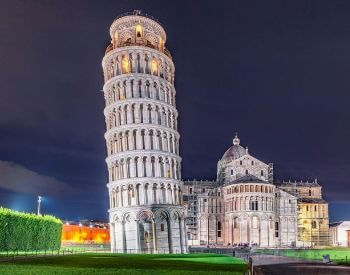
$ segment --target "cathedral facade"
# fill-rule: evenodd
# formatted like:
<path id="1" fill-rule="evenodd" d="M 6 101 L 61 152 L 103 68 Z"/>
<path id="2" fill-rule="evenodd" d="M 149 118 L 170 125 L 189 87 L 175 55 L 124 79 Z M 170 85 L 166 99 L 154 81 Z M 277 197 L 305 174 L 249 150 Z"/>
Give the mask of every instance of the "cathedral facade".
<path id="1" fill-rule="evenodd" d="M 185 217 L 186 210 L 183 205 L 181 173 L 181 159 L 179 155 L 179 134 L 177 128 L 177 122 L 178 114 L 175 102 L 176 91 L 174 85 L 174 78 L 175 68 L 170 52 L 165 48 L 166 34 L 162 26 L 154 19 L 137 11 L 117 17 L 110 27 L 111 44 L 107 47 L 102 63 L 105 83 L 103 89 L 106 105 L 104 112 L 107 129 L 105 135 L 107 150 L 107 162 L 109 177 L 108 187 L 110 202 L 109 214 L 111 245 L 112 252 L 137 253 L 186 253 L 187 247 Z"/>
<path id="2" fill-rule="evenodd" d="M 329 234 L 328 203 L 322 199 L 322 190 L 316 179 L 312 182 L 274 182 L 273 175 L 273 164 L 264 163 L 249 153 L 248 148 L 241 147 L 240 140 L 236 135 L 233 140 L 233 145 L 227 150 L 219 161 L 217 167 L 217 181 L 199 181 L 193 180 L 184 182 L 184 201 L 188 208 L 187 229 L 189 245 L 222 246 L 228 246 L 245 245 L 261 247 L 298 247 L 325 246 L 329 244 Z"/>

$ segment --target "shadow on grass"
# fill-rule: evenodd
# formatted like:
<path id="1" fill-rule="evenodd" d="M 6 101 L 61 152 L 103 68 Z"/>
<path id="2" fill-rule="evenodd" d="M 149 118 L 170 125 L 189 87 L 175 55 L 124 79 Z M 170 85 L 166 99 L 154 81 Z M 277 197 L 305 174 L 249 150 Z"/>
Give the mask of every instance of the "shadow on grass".
<path id="1" fill-rule="evenodd" d="M 247 265 L 239 259 L 228 256 L 213 254 L 183 254 L 169 255 L 170 254 L 161 255 L 123 254 L 93 253 L 81 254 L 65 256 L 19 260 L 14 262 L 3 264 L 3 267 L 7 265 L 41 267 L 47 266 L 51 267 L 78 268 L 111 269 L 126 269 L 167 270 L 198 271 L 244 272 L 247 270 Z"/>

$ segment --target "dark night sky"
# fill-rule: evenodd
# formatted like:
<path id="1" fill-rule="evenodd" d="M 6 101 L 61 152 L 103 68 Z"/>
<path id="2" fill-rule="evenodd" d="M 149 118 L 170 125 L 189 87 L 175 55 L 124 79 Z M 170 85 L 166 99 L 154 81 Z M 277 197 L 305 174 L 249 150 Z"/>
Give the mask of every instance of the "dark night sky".
<path id="1" fill-rule="evenodd" d="M 249 147 L 250 153 L 263 161 L 275 163 L 275 179 L 318 179 L 323 186 L 324 196 L 330 203 L 331 220 L 350 219 L 350 188 L 348 172 L 350 168 L 350 99 L 350 1 L 159 1 L 136 1 L 0 0 L 0 205 L 24 211 L 35 211 L 37 194 L 44 194 L 43 211 L 64 218 L 107 218 L 108 196 L 106 186 L 107 179 L 105 142 L 103 136 L 105 128 L 103 113 L 104 101 L 101 91 L 103 84 L 101 61 L 109 39 L 109 27 L 115 17 L 124 12 L 140 9 L 159 19 L 168 34 L 167 47 L 171 50 L 176 67 L 177 105 L 180 117 L 181 153 L 183 160 L 183 178 L 212 179 L 216 178 L 216 163 L 231 144 L 234 132 L 238 131 L 242 144 Z"/>

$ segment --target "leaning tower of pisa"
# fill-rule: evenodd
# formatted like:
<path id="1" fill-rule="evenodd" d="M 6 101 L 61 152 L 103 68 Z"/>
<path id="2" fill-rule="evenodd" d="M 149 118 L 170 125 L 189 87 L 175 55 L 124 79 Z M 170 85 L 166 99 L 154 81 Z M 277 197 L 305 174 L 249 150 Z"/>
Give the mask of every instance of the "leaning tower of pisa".
<path id="1" fill-rule="evenodd" d="M 108 187 L 110 202 L 109 214 L 112 252 L 137 253 L 187 253 L 187 244 L 184 218 L 186 213 L 182 203 L 181 159 L 179 155 L 179 134 L 177 128 L 177 120 L 178 114 L 175 103 L 174 73 L 175 69 L 170 53 L 165 47 L 166 33 L 160 24 L 153 18 L 138 11 L 116 17 L 110 28 L 111 43 L 107 48 L 102 62 L 105 83 L 103 89 L 106 105 L 104 112 L 107 129 L 105 135 L 107 150 L 107 162 L 109 177 Z"/>

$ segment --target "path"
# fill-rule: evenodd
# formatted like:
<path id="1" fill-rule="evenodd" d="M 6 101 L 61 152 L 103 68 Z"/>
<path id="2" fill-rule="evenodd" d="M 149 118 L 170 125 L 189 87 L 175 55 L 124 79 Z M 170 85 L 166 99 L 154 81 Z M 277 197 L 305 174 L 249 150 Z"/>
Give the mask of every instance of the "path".
<path id="1" fill-rule="evenodd" d="M 259 274 L 278 275 L 305 275 L 303 274 L 312 275 L 350 275 L 350 266 L 343 266 L 332 264 L 328 264 L 317 261 L 307 261 L 302 259 L 280 256 L 262 255 L 252 256 L 254 270 L 254 274 L 261 275 Z"/>

